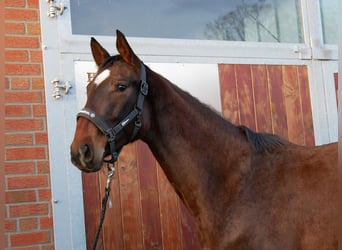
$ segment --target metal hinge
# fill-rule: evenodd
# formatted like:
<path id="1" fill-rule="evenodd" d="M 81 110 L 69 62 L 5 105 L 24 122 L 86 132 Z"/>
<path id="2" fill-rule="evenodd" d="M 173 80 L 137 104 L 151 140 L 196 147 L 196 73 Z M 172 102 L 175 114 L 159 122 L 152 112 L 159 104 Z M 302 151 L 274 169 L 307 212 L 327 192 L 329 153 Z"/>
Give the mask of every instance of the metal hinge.
<path id="1" fill-rule="evenodd" d="M 67 95 L 72 87 L 67 80 L 64 84 L 60 84 L 60 81 L 57 79 L 55 79 L 50 82 L 54 85 L 53 89 L 53 93 L 52 95 L 56 101 L 57 100 L 60 99 L 62 95 L 62 90 L 64 93 L 64 95 Z"/>
<path id="2" fill-rule="evenodd" d="M 62 15 L 64 11 L 66 8 L 63 3 L 60 3 L 56 5 L 54 3 L 56 2 L 53 0 L 47 0 L 48 4 L 49 4 L 49 8 L 47 13 L 48 17 L 53 18 L 57 16 L 57 14 Z"/>

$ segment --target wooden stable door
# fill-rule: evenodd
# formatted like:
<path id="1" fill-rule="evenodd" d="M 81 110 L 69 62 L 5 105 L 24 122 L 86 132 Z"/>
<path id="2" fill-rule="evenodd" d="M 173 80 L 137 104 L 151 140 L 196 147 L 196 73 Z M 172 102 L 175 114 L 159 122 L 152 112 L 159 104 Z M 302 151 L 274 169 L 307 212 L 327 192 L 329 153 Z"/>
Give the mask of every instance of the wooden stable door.
<path id="1" fill-rule="evenodd" d="M 222 106 L 223 115 L 235 124 L 241 124 L 246 125 L 255 131 L 273 133 L 278 135 L 292 142 L 302 145 L 315 145 L 314 138 L 311 105 L 308 77 L 307 66 L 271 65 L 219 65 Z"/>
<path id="2" fill-rule="evenodd" d="M 200 249 L 199 243 L 193 219 L 172 188 L 158 164 L 145 144 L 140 141 L 124 147 L 116 166 L 116 172 L 112 184 L 112 190 L 101 239 L 99 244 L 105 250 L 138 249 L 164 249 L 175 250 L 179 249 L 190 250 Z M 218 66 L 223 116 L 236 124 L 245 124 L 255 131 L 275 133 L 293 142 L 303 145 L 314 145 L 314 136 L 309 88 L 307 66 L 261 65 L 242 65 L 222 64 Z M 91 249 L 99 219 L 101 201 L 106 183 L 106 173 L 102 171 L 96 174 L 83 174 L 84 202 L 86 227 L 87 247 Z"/>

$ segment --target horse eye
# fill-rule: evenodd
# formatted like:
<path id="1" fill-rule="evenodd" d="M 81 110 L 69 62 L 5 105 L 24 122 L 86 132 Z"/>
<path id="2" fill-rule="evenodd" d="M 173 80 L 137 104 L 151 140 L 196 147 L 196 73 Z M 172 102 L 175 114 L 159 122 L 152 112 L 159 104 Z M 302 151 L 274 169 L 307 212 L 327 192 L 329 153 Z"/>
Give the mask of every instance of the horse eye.
<path id="1" fill-rule="evenodd" d="M 127 88 L 128 87 L 124 84 L 118 84 L 115 86 L 115 90 L 121 92 L 125 91 Z"/>

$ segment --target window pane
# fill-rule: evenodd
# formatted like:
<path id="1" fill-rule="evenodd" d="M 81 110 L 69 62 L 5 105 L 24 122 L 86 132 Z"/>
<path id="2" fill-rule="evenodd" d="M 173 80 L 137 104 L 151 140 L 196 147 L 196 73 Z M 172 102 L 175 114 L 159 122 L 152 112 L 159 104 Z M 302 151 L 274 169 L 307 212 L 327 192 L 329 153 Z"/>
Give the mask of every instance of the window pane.
<path id="1" fill-rule="evenodd" d="M 321 0 L 321 13 L 322 17 L 323 33 L 324 42 L 328 44 L 337 44 L 337 38 L 338 34 L 337 30 L 338 24 L 337 20 L 338 18 L 338 5 L 337 0 Z"/>
<path id="2" fill-rule="evenodd" d="M 128 36 L 143 37 L 190 39 L 221 40 L 267 42 L 291 42 L 295 43 L 302 42 L 302 25 L 298 0 L 247 0 L 241 1 L 227 0 L 114 0 L 71 0 L 72 29 L 74 34 L 113 35 L 116 28 L 122 31 Z"/>

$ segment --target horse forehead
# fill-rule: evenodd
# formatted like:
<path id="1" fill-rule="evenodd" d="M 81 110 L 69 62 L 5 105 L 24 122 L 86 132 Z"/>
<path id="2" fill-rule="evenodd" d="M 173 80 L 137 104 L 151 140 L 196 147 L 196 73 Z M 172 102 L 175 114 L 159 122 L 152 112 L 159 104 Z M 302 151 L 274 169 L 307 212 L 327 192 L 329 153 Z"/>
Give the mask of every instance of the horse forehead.
<path id="1" fill-rule="evenodd" d="M 98 85 L 104 81 L 108 78 L 112 77 L 117 78 L 121 77 L 126 78 L 135 78 L 133 77 L 137 76 L 137 71 L 133 68 L 124 64 L 120 64 L 118 61 L 116 64 L 109 68 L 105 69 L 94 78 L 93 83 L 96 83 L 94 84 Z"/>
<path id="2" fill-rule="evenodd" d="M 110 72 L 111 73 L 109 69 L 106 69 L 104 70 L 99 74 L 96 76 L 93 82 L 97 85 L 98 85 L 108 78 L 110 76 Z"/>

